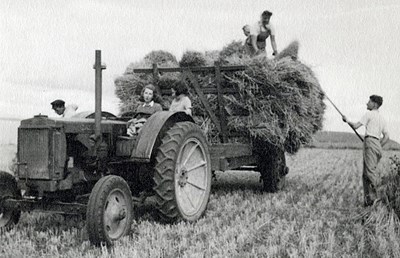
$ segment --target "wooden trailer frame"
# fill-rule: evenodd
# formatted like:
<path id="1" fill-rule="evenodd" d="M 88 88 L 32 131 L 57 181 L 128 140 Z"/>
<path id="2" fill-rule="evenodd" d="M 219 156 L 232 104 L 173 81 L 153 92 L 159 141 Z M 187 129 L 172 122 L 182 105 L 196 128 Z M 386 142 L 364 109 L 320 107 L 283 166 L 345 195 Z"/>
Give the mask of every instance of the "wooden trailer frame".
<path id="1" fill-rule="evenodd" d="M 227 123 L 227 119 L 224 107 L 225 105 L 224 94 L 232 94 L 239 93 L 238 90 L 230 88 L 224 88 L 222 82 L 223 77 L 222 72 L 234 72 L 243 71 L 247 68 L 241 65 L 239 66 L 221 66 L 219 62 L 215 62 L 214 66 L 196 67 L 186 67 L 162 68 L 157 66 L 157 64 L 153 64 L 152 68 L 142 69 L 133 69 L 133 73 L 139 73 L 152 74 L 154 83 L 156 86 L 159 79 L 160 73 L 166 73 L 177 72 L 181 73 L 181 80 L 190 80 L 192 88 L 188 88 L 195 92 L 203 106 L 208 116 L 215 125 L 219 133 L 221 143 L 215 144 L 209 144 L 209 150 L 211 158 L 211 166 L 212 170 L 224 171 L 234 169 L 240 169 L 244 166 L 255 166 L 257 163 L 257 154 L 253 152 L 253 147 L 251 143 L 229 143 L 228 139 L 230 135 L 228 131 Z M 214 73 L 215 79 L 215 87 L 201 87 L 195 75 L 203 72 Z M 205 94 L 217 94 L 218 110 L 218 116 L 213 111 L 207 99 Z M 169 93 L 168 89 L 160 89 L 157 85 L 157 90 L 163 95 Z M 246 167 L 247 171 L 250 168 Z"/>

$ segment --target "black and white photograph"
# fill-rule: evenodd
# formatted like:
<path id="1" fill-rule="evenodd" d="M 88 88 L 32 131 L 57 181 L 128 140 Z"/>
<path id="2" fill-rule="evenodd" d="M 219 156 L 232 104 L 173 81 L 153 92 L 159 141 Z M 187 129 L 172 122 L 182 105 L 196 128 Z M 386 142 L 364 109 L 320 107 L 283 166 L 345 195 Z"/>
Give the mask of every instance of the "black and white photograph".
<path id="1" fill-rule="evenodd" d="M 0 257 L 333 257 L 400 257 L 400 2 L 396 0 L 247 0 L 1 0 L 0 5 Z"/>

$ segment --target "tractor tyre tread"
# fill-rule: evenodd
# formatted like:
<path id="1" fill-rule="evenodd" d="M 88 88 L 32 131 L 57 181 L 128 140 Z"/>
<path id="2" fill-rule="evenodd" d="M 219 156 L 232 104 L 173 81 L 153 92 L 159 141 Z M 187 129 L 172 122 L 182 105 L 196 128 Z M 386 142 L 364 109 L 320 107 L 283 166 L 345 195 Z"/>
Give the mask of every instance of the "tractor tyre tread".
<path id="1" fill-rule="evenodd" d="M 0 171 L 0 198 L 3 197 L 9 197 L 14 198 L 21 199 L 21 193 L 19 189 L 18 191 L 18 187 L 16 179 L 13 175 L 4 171 Z M 3 226 L 6 230 L 7 230 L 11 229 L 14 225 L 18 223 L 19 220 L 21 215 L 21 211 L 19 209 L 13 211 L 9 221 Z M 5 191 L 10 190 L 7 192 Z"/>
<path id="2" fill-rule="evenodd" d="M 179 149 L 180 146 L 185 138 L 186 134 L 192 131 L 199 130 L 198 126 L 191 122 L 178 122 L 168 130 L 162 139 L 161 144 L 157 152 L 154 173 L 154 179 L 155 185 L 153 189 L 156 194 L 156 207 L 159 212 L 161 218 L 164 222 L 168 222 L 170 223 L 178 221 L 182 219 L 176 199 L 174 186 L 175 182 L 175 164 Z"/>

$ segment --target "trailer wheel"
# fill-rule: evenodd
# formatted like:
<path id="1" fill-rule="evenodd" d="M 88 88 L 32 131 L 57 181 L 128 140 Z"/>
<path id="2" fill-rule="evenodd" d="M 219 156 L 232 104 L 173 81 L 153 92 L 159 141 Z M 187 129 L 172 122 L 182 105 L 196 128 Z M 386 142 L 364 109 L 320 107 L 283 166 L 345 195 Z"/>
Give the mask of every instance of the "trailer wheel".
<path id="1" fill-rule="evenodd" d="M 261 156 L 258 164 L 258 168 L 261 174 L 261 178 L 263 183 L 263 190 L 267 192 L 271 192 L 273 193 L 281 190 L 285 187 L 286 181 L 286 174 L 288 173 L 288 169 L 286 166 L 286 162 L 285 155 L 284 151 L 276 149 L 274 151 L 270 151 Z"/>
<path id="2" fill-rule="evenodd" d="M 281 190 L 285 187 L 286 181 L 286 177 L 281 175 L 280 171 L 278 168 L 264 169 L 263 171 L 262 167 L 260 170 L 263 183 L 263 189 L 264 191 L 273 193 Z"/>
<path id="3" fill-rule="evenodd" d="M 91 243 L 95 245 L 100 245 L 104 244 L 110 247 L 114 241 L 129 233 L 131 227 L 133 215 L 133 205 L 131 192 L 127 183 L 124 179 L 118 176 L 110 175 L 100 179 L 95 185 L 90 195 L 88 203 L 86 216 L 88 236 Z"/>
<path id="4" fill-rule="evenodd" d="M 156 193 L 156 206 L 159 211 L 161 216 L 165 221 L 172 222 L 182 219 L 188 221 L 194 221 L 201 217 L 205 211 L 210 197 L 211 181 L 212 177 L 210 163 L 210 156 L 206 140 L 204 134 L 198 126 L 191 122 L 178 122 L 171 128 L 166 133 L 156 154 L 156 159 L 154 179 L 155 183 L 154 189 Z"/>
<path id="5" fill-rule="evenodd" d="M 0 228 L 10 229 L 16 224 L 17 224 L 20 218 L 21 211 L 17 209 L 11 210 L 2 207 L 1 202 L 7 198 L 21 199 L 21 193 L 18 189 L 16 179 L 10 174 L 4 171 L 0 171 Z"/>

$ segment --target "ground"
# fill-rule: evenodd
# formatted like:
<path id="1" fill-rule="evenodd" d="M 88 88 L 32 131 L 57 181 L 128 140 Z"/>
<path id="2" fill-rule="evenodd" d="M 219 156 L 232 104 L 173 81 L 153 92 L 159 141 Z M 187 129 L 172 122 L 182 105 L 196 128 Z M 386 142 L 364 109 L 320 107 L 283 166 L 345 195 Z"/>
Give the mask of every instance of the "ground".
<path id="1" fill-rule="evenodd" d="M 84 224 L 75 218 L 65 218 L 60 215 L 50 215 L 41 213 L 23 214 L 20 222 L 14 230 L 0 233 L 0 256 L 11 257 L 27 256 L 32 257 L 400 257 L 399 220 L 381 204 L 369 210 L 362 207 L 361 164 L 362 154 L 361 150 L 348 149 L 344 150 L 311 148 L 302 150 L 294 156 L 288 156 L 287 160 L 290 171 L 287 177 L 287 187 L 282 191 L 274 194 L 261 192 L 261 185 L 258 172 L 233 172 L 217 173 L 217 181 L 213 183 L 211 199 L 204 217 L 193 223 L 179 223 L 171 225 L 160 223 L 150 206 L 142 207 L 138 212 L 138 218 L 133 224 L 131 234 L 118 241 L 113 250 L 91 247 L 82 229 Z M 397 153 L 387 151 L 381 164 L 387 164 L 387 158 Z M 374 214 L 369 217 L 365 214 Z"/>

